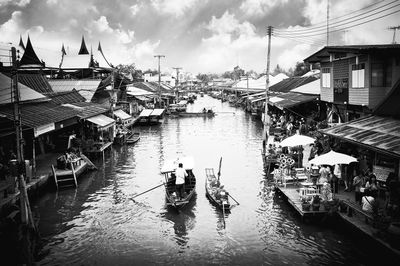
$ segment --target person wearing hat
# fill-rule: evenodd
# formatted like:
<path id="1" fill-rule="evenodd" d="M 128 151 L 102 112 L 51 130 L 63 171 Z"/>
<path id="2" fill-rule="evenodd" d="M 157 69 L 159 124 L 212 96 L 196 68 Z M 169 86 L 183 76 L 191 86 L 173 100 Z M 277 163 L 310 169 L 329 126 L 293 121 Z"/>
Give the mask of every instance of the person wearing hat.
<path id="1" fill-rule="evenodd" d="M 176 179 L 175 184 L 178 198 L 180 201 L 183 197 L 184 187 L 185 181 L 185 177 L 189 176 L 188 175 L 185 169 L 183 169 L 183 164 L 179 162 L 178 167 L 175 171 Z"/>

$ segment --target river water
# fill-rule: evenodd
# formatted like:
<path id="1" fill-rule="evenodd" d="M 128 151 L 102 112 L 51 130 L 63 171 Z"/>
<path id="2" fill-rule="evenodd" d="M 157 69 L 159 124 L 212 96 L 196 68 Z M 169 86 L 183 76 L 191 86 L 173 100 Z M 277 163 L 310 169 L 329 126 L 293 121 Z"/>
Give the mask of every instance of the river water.
<path id="1" fill-rule="evenodd" d="M 213 118 L 167 118 L 163 125 L 155 126 L 143 126 L 134 128 L 141 133 L 141 140 L 133 145 L 113 148 L 105 155 L 105 161 L 99 160 L 95 161 L 99 169 L 80 178 L 78 187 L 48 192 L 32 203 L 35 211 L 40 217 L 39 231 L 45 242 L 44 249 L 49 252 L 39 263 L 43 265 L 106 265 L 183 264 L 278 265 L 365 264 L 371 256 L 367 250 L 342 231 L 332 226 L 304 223 L 288 204 L 277 197 L 265 184 L 261 157 L 262 123 L 239 109 L 205 95 L 189 106 L 189 110 L 198 111 L 205 107 L 212 107 L 218 114 Z M 195 161 L 194 173 L 197 178 L 196 197 L 180 212 L 166 207 L 163 186 L 131 200 L 133 195 L 144 191 L 161 183 L 163 179 L 160 170 L 164 160 L 187 155 L 192 156 Z M 221 180 L 225 187 L 240 204 L 234 207 L 225 217 L 225 228 L 222 213 L 209 203 L 205 195 L 205 168 L 213 167 L 217 173 L 220 157 L 222 157 Z"/>

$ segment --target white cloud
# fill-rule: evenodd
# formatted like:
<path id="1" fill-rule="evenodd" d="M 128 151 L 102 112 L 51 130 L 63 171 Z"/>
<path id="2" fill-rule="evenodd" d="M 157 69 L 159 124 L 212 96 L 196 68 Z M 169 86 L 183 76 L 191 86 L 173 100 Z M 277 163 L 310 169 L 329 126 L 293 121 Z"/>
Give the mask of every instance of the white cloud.
<path id="1" fill-rule="evenodd" d="M 122 29 L 116 29 L 115 32 L 120 43 L 125 44 L 127 44 L 133 41 L 134 39 L 134 31 L 129 31 L 131 30 L 126 31 L 120 30 Z"/>
<path id="2" fill-rule="evenodd" d="M 214 33 L 221 34 L 228 33 L 226 34 L 250 35 L 254 35 L 255 33 L 255 27 L 250 23 L 246 21 L 245 20 L 242 24 L 235 18 L 234 14 L 230 14 L 227 10 L 221 17 L 222 18 L 217 18 L 213 16 L 210 22 L 206 27 L 208 29 Z"/>
<path id="3" fill-rule="evenodd" d="M 105 16 L 101 16 L 98 20 L 95 20 L 90 23 L 89 27 L 97 32 L 102 33 L 112 33 L 113 31 L 114 30 L 110 27 L 106 17 Z"/>
<path id="4" fill-rule="evenodd" d="M 311 46 L 307 44 L 296 44 L 298 45 L 290 46 L 286 46 L 286 48 L 280 52 L 278 57 L 277 58 L 277 64 L 278 64 L 285 69 L 290 69 L 288 68 L 294 67 L 297 62 L 303 62 L 303 60 L 306 56 L 304 55 L 310 54 L 311 48 Z M 274 69 L 274 66 L 272 64 L 271 69 Z"/>
<path id="5" fill-rule="evenodd" d="M 274 7 L 278 5 L 282 5 L 286 3 L 288 0 L 244 0 L 240 6 L 240 10 L 242 10 L 246 16 L 262 16 L 266 14 Z"/>
<path id="6" fill-rule="evenodd" d="M 12 14 L 10 19 L 0 26 L 0 35 L 2 38 L 2 40 L 12 41 L 16 39 L 20 34 L 20 28 L 21 28 L 20 24 L 22 15 L 22 11 L 14 11 Z"/>
<path id="7" fill-rule="evenodd" d="M 130 10 L 133 16 L 135 16 L 139 11 L 139 5 L 137 4 L 133 5 L 130 7 Z"/>
<path id="8" fill-rule="evenodd" d="M 48 0 L 45 2 L 49 5 L 54 5 L 58 4 L 58 0 Z"/>
<path id="9" fill-rule="evenodd" d="M 185 12 L 186 11 L 192 8 L 200 0 L 184 0 L 186 1 L 178 0 L 151 0 L 152 5 L 158 12 L 169 15 L 173 15 L 177 17 L 182 16 Z"/>

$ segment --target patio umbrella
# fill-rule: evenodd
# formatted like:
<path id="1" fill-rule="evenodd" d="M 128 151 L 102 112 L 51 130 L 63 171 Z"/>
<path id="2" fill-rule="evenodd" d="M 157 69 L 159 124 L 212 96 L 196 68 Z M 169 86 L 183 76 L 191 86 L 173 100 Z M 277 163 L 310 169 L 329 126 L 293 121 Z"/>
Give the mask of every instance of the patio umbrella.
<path id="1" fill-rule="evenodd" d="M 348 164 L 352 162 L 356 162 L 358 160 L 357 159 L 351 156 L 341 153 L 336 152 L 331 150 L 331 151 L 325 154 L 323 154 L 309 161 L 310 164 L 321 165 L 327 165 L 344 164 Z"/>
<path id="2" fill-rule="evenodd" d="M 281 147 L 286 147 L 301 146 L 310 144 L 314 143 L 315 139 L 304 135 L 295 134 L 295 135 L 289 137 L 283 140 L 279 145 L 283 146 Z"/>

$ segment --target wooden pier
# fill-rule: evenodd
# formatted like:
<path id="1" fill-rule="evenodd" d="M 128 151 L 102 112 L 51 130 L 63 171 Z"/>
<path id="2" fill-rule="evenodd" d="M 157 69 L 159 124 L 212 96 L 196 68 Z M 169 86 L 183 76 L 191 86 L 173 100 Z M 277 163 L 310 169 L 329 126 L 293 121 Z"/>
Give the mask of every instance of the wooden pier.
<path id="1" fill-rule="evenodd" d="M 325 215 L 328 211 L 324 208 L 323 204 L 320 205 L 320 209 L 317 211 L 309 210 L 311 211 L 306 211 L 302 209 L 301 199 L 299 193 L 299 188 L 295 186 L 290 186 L 284 187 L 276 186 L 276 191 L 283 196 L 302 218 L 303 219 L 307 217 L 308 218 L 315 216 L 321 216 Z"/>

